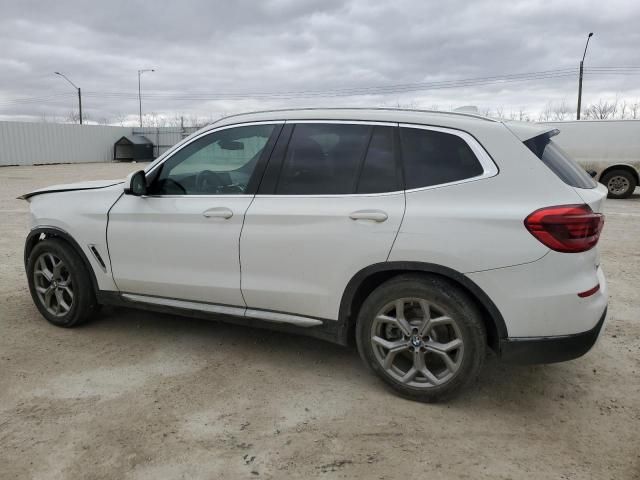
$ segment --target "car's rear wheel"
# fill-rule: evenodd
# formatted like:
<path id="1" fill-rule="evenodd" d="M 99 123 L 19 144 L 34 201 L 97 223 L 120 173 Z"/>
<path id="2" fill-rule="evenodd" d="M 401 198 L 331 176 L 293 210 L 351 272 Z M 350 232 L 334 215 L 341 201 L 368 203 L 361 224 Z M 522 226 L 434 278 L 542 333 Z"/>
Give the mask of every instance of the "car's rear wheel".
<path id="1" fill-rule="evenodd" d="M 480 313 L 472 300 L 453 283 L 438 277 L 411 275 L 403 275 L 386 282 L 371 293 L 364 303 L 359 313 L 356 334 L 359 352 L 368 366 L 390 386 L 403 396 L 420 401 L 431 402 L 445 400 L 459 391 L 477 376 L 486 353 L 486 334 Z"/>
<path id="2" fill-rule="evenodd" d="M 39 241 L 30 253 L 27 263 L 27 275 L 31 295 L 36 306 L 42 315 L 52 324 L 63 327 L 73 327 L 87 320 L 98 308 L 89 273 L 82 260 L 76 252 L 66 243 L 58 239 L 52 238 Z"/>
<path id="3" fill-rule="evenodd" d="M 632 173 L 626 170 L 614 170 L 606 173 L 601 179 L 601 183 L 607 187 L 609 193 L 608 197 L 618 199 L 627 198 L 632 195 L 637 185 L 636 179 Z"/>

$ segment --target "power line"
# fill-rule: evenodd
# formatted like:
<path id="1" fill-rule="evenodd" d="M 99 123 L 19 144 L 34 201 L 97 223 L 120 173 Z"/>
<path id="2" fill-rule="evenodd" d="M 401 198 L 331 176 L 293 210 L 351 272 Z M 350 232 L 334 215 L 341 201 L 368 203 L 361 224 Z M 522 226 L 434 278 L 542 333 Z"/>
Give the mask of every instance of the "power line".
<path id="1" fill-rule="evenodd" d="M 0 105 L 12 105 L 37 103 L 55 100 L 61 99 L 67 97 L 75 97 L 76 95 L 72 93 L 64 92 L 66 93 L 61 93 L 51 94 L 46 96 L 32 97 L 26 97 L 11 99 L 3 100 L 5 101 L 0 100 Z"/>
<path id="2" fill-rule="evenodd" d="M 167 101 L 199 101 L 253 99 L 272 99 L 279 100 L 313 98 L 329 98 L 355 96 L 399 94 L 425 90 L 436 90 L 495 85 L 541 80 L 565 79 L 574 77 L 577 73 L 577 68 L 561 68 L 541 71 L 437 81 L 340 88 L 324 90 L 310 90 L 275 92 L 230 92 L 212 93 L 202 92 L 194 93 L 172 92 L 145 92 L 145 98 Z M 640 66 L 592 66 L 584 69 L 590 76 L 631 75 L 640 75 Z M 0 101 L 0 106 L 26 105 L 56 101 L 72 97 L 72 93 L 55 93 L 45 96 L 17 98 Z M 114 92 L 86 91 L 84 96 L 96 98 L 128 100 L 137 98 L 137 94 L 130 92 Z"/>
<path id="3" fill-rule="evenodd" d="M 435 82 L 362 87 L 317 91 L 277 92 L 237 93 L 218 93 L 214 94 L 202 93 L 189 94 L 172 92 L 148 92 L 146 96 L 153 99 L 170 100 L 193 100 L 240 99 L 281 99 L 353 96 L 390 94 L 426 90 L 433 90 L 502 84 L 536 80 L 542 80 L 562 78 L 572 78 L 577 73 L 575 68 L 567 69 L 488 77 L 483 77 Z M 129 99 L 134 98 L 134 93 L 118 92 L 87 92 L 87 94 L 96 97 Z M 593 75 L 607 74 L 634 75 L 638 73 L 634 70 L 629 72 L 614 70 L 593 71 Z"/>
<path id="4" fill-rule="evenodd" d="M 546 79 L 570 77 L 575 75 L 576 69 L 567 69 L 494 76 L 432 82 L 426 82 L 407 84 L 398 84 L 381 86 L 355 87 L 329 90 L 313 91 L 269 92 L 239 93 L 197 93 L 189 94 L 169 92 L 147 92 L 144 97 L 168 100 L 204 100 L 258 98 L 265 99 L 280 99 L 326 97 L 354 96 L 359 95 L 375 95 L 407 92 L 430 89 L 456 88 L 470 86 L 476 86 Z M 86 96 L 129 99 L 134 98 L 136 94 L 125 92 L 101 92 L 87 91 Z"/>
<path id="5" fill-rule="evenodd" d="M 497 81 L 502 81 L 528 79 L 549 78 L 557 76 L 574 75 L 575 69 L 571 69 L 553 70 L 547 71 L 473 78 L 465 79 L 430 82 L 399 84 L 376 86 L 355 87 L 316 91 L 310 90 L 283 92 L 267 92 L 239 93 L 235 92 L 227 93 L 216 93 L 215 97 L 245 97 L 249 95 L 253 97 L 276 97 L 297 95 L 304 96 L 308 96 L 332 94 L 338 95 L 349 94 L 359 94 L 371 92 L 380 92 L 384 93 L 389 90 L 397 91 L 406 89 L 427 88 L 471 83 L 476 84 L 487 83 Z M 132 93 L 114 92 L 90 92 L 95 95 L 124 96 L 134 95 Z M 149 92 L 144 96 L 154 96 L 158 97 L 171 96 L 175 96 L 175 93 L 167 92 Z M 202 99 L 202 95 L 209 96 L 211 94 L 177 94 L 182 97 L 195 96 Z"/>

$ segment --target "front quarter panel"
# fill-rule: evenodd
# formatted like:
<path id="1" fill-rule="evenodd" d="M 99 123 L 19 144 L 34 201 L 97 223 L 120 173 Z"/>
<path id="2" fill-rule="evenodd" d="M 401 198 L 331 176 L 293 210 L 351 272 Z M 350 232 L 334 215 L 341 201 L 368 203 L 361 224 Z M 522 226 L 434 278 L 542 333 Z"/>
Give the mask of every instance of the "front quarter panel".
<path id="1" fill-rule="evenodd" d="M 116 290 L 111 273 L 111 269 L 106 240 L 107 214 L 111 207 L 123 192 L 122 184 L 109 187 L 100 189 L 71 191 L 37 195 L 30 199 L 30 216 L 31 230 L 42 228 L 52 228 L 64 231 L 76 241 L 86 256 L 94 272 L 99 290 Z M 106 269 L 101 266 L 90 250 L 90 245 L 94 245 L 104 262 Z"/>

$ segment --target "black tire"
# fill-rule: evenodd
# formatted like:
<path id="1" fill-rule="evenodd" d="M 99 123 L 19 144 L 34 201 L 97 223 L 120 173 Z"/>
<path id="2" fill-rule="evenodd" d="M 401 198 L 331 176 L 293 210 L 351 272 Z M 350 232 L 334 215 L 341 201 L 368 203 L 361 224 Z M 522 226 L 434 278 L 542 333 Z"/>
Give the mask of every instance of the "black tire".
<path id="1" fill-rule="evenodd" d="M 74 327 L 88 320 L 99 308 L 89 273 L 83 261 L 71 246 L 62 240 L 54 238 L 39 241 L 30 253 L 26 268 L 29 287 L 31 295 L 36 306 L 45 319 L 54 325 L 67 328 Z M 62 262 L 65 277 L 72 292 L 72 298 L 66 294 L 65 305 L 69 306 L 68 312 L 59 307 L 61 311 L 57 315 L 48 310 L 44 300 L 39 297 L 36 287 L 44 288 L 43 285 L 52 285 L 53 281 L 48 281 L 44 278 L 36 280 L 36 275 L 35 271 L 38 266 L 39 259 L 50 254 Z M 52 296 L 57 298 L 57 293 Z M 44 277 L 40 273 L 38 277 Z M 41 285 L 36 285 L 37 281 Z"/>
<path id="2" fill-rule="evenodd" d="M 608 172 L 600 178 L 600 182 L 606 186 L 608 190 L 608 198 L 620 199 L 627 198 L 633 194 L 637 186 L 637 181 L 633 174 L 627 170 L 617 169 Z"/>
<path id="3" fill-rule="evenodd" d="M 403 397 L 424 402 L 436 402 L 446 400 L 458 393 L 476 378 L 486 355 L 486 333 L 481 314 L 473 300 L 463 291 L 453 283 L 441 277 L 412 274 L 406 274 L 394 278 L 386 282 L 373 291 L 364 302 L 358 315 L 356 330 L 356 337 L 358 350 L 364 362 L 388 385 Z M 425 375 L 424 384 L 410 385 L 394 377 L 393 365 L 390 371 L 383 366 L 383 360 L 378 358 L 382 348 L 372 339 L 376 328 L 380 328 L 380 321 L 375 319 L 378 314 L 398 299 L 423 299 L 428 303 L 432 319 L 436 311 L 441 312 L 439 317 L 448 316 L 457 324 L 457 335 L 464 346 L 454 354 L 462 357 L 456 360 L 457 370 L 450 374 L 450 378 L 440 384 L 429 384 Z M 408 343 L 410 350 L 394 355 L 394 360 L 403 361 L 415 367 L 417 349 L 412 335 Z M 433 360 L 439 356 L 428 352 L 422 354 L 425 360 L 429 354 Z M 426 349 L 429 337 L 425 335 L 423 345 L 420 349 Z M 402 335 L 398 342 L 402 342 L 407 337 Z M 451 326 L 435 328 L 454 328 Z M 409 319 L 411 312 L 405 318 Z"/>

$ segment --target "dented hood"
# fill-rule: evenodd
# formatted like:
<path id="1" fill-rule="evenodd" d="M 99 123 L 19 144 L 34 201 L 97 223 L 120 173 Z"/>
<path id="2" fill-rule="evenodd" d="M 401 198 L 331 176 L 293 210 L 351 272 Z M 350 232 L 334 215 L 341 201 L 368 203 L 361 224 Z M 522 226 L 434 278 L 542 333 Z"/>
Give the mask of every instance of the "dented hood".
<path id="1" fill-rule="evenodd" d="M 104 180 L 88 181 L 69 184 L 55 185 L 32 191 L 23 195 L 17 198 L 26 200 L 36 195 L 49 193 L 84 190 L 90 190 L 104 188 L 124 183 L 124 180 L 121 179 L 117 180 Z"/>

